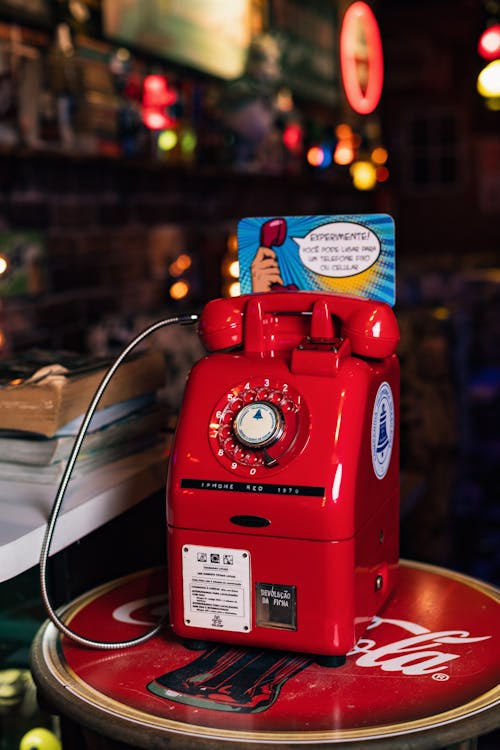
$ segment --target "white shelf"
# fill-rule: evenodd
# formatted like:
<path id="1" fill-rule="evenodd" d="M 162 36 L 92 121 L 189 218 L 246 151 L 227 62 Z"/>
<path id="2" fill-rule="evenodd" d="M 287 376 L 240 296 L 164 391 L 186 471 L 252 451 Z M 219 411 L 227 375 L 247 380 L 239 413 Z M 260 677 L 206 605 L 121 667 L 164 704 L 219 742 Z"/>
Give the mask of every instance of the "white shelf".
<path id="1" fill-rule="evenodd" d="M 50 552 L 51 555 L 63 549 L 119 515 L 165 486 L 167 461 L 164 446 L 160 445 L 99 468 L 83 477 L 76 478 L 70 482 L 59 518 Z M 48 517 L 57 491 L 57 485 L 51 484 L 28 483 L 18 484 L 0 481 L 0 582 L 7 581 L 37 564 Z"/>

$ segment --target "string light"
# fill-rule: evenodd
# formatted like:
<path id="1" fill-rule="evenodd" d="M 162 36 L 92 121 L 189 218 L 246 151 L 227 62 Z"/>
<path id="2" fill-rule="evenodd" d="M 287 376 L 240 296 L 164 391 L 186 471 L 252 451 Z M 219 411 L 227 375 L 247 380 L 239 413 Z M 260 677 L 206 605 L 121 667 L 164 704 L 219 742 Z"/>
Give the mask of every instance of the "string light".
<path id="1" fill-rule="evenodd" d="M 323 147 L 316 145 L 310 147 L 307 152 L 307 161 L 311 166 L 316 167 L 322 167 L 326 159 L 327 162 L 328 158 Z M 331 162 L 331 153 L 330 155 L 330 164 Z"/>
<path id="2" fill-rule="evenodd" d="M 163 113 L 159 111 L 151 109 L 143 111 L 143 121 L 147 128 L 151 130 L 161 130 L 167 127 L 172 124 L 172 119 L 167 116 Z"/>
<path id="3" fill-rule="evenodd" d="M 335 128 L 335 134 L 339 140 L 346 140 L 351 138 L 353 134 L 352 128 L 348 124 L 342 123 Z"/>
<path id="4" fill-rule="evenodd" d="M 484 98 L 495 98 L 500 97 L 500 58 L 489 63 L 480 73 L 477 80 L 477 90 Z"/>
<path id="5" fill-rule="evenodd" d="M 168 129 L 161 132 L 158 137 L 158 147 L 163 151 L 168 151 L 173 149 L 177 145 L 178 139 L 177 133 L 173 129 Z"/>
<path id="6" fill-rule="evenodd" d="M 306 157 L 308 162 L 311 166 L 324 169 L 330 166 L 332 162 L 332 148 L 327 144 L 323 144 L 310 147 Z"/>
<path id="7" fill-rule="evenodd" d="M 389 177 L 389 170 L 384 166 L 381 165 L 376 167 L 376 181 L 379 182 L 386 182 Z"/>
<path id="8" fill-rule="evenodd" d="M 147 128 L 153 130 L 164 130 L 174 125 L 175 119 L 167 114 L 166 109 L 174 104 L 177 100 L 178 96 L 176 91 L 170 87 L 166 78 L 160 75 L 153 74 L 148 76 L 144 79 L 142 99 L 143 111 L 143 121 Z"/>
<path id="9" fill-rule="evenodd" d="M 226 242 L 226 252 L 221 263 L 222 289 L 222 295 L 231 297 L 240 295 L 240 290 L 239 278 L 240 268 L 238 258 L 237 259 L 238 245 L 237 234 L 233 232 L 228 235 Z"/>
<path id="10" fill-rule="evenodd" d="M 184 280 L 180 280 L 173 283 L 169 290 L 169 293 L 172 299 L 177 300 L 183 299 L 189 294 L 190 286 L 188 282 Z"/>
<path id="11" fill-rule="evenodd" d="M 302 151 L 303 131 L 302 127 L 297 123 L 291 123 L 285 127 L 283 134 L 283 142 L 286 148 L 293 153 L 297 154 Z"/>
<path id="12" fill-rule="evenodd" d="M 354 187 L 359 190 L 369 190 L 373 189 L 376 183 L 376 170 L 374 165 L 370 161 L 364 160 L 360 160 L 353 163 L 350 170 L 353 180 Z"/>
<path id="13" fill-rule="evenodd" d="M 192 266 L 192 258 L 187 254 L 183 253 L 178 256 L 170 265 L 168 270 L 171 276 L 178 277 Z"/>
<path id="14" fill-rule="evenodd" d="M 443 321 L 448 320 L 450 317 L 450 310 L 447 308 L 443 306 L 439 306 L 433 310 L 432 314 L 435 319 Z"/>
<path id="15" fill-rule="evenodd" d="M 387 162 L 388 154 L 387 150 L 383 147 L 380 146 L 373 149 L 371 153 L 371 159 L 374 164 L 379 165 L 383 165 Z"/>
<path id="16" fill-rule="evenodd" d="M 232 233 L 228 236 L 226 244 L 228 252 L 236 253 L 238 249 L 238 244 L 237 237 L 236 233 Z"/>
<path id="17" fill-rule="evenodd" d="M 488 27 L 482 34 L 478 43 L 478 54 L 486 60 L 494 60 L 500 57 L 500 24 L 495 24 Z"/>
<path id="18" fill-rule="evenodd" d="M 354 150 L 350 141 L 344 140 L 338 142 L 334 152 L 333 159 L 336 164 L 341 165 L 346 165 L 351 164 L 354 159 Z"/>
<path id="19" fill-rule="evenodd" d="M 193 130 L 185 128 L 181 134 L 180 143 L 181 149 L 184 154 L 192 154 L 196 148 L 197 144 L 197 138 L 196 134 Z"/>
<path id="20" fill-rule="evenodd" d="M 293 99 L 291 91 L 287 88 L 283 88 L 278 91 L 276 99 L 276 105 L 278 109 L 282 112 L 292 112 L 294 106 Z"/>
<path id="21" fill-rule="evenodd" d="M 144 79 L 143 90 L 143 105 L 146 107 L 165 107 L 170 106 L 177 101 L 177 92 L 170 87 L 166 78 L 160 75 L 149 75 Z"/>
<path id="22" fill-rule="evenodd" d="M 239 278 L 240 270 L 239 262 L 237 261 L 232 261 L 229 265 L 228 269 L 228 273 L 231 277 L 235 278 Z"/>
<path id="23" fill-rule="evenodd" d="M 345 123 L 340 123 L 335 129 L 335 134 L 338 140 L 338 141 L 333 154 L 333 161 L 339 165 L 347 165 L 352 163 L 355 157 L 355 153 L 354 134 L 351 127 Z"/>

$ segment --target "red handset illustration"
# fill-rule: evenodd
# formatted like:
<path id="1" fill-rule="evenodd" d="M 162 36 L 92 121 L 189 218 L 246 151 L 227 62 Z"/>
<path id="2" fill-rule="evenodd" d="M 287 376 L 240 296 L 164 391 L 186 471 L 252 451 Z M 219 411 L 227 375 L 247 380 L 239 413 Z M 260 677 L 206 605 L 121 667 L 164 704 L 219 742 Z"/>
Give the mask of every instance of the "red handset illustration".
<path id="1" fill-rule="evenodd" d="M 260 244 L 255 256 L 251 264 L 251 283 L 253 292 L 264 292 L 268 291 L 275 285 L 283 285 L 283 280 L 277 259 L 276 252 L 271 248 L 281 246 L 286 239 L 287 227 L 285 218 L 274 218 L 264 223 L 261 228 L 260 235 Z"/>

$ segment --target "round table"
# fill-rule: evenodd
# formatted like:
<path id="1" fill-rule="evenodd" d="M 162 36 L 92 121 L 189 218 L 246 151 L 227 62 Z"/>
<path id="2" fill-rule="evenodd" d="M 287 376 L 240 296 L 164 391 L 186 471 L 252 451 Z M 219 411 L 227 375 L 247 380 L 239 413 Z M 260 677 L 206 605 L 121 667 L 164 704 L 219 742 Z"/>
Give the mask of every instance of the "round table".
<path id="1" fill-rule="evenodd" d="M 402 561 L 396 591 L 382 612 L 374 619 L 341 668 L 319 666 L 307 655 L 206 643 L 198 652 L 185 647 L 167 628 L 158 636 L 135 648 L 106 651 L 84 648 L 61 636 L 52 623 L 43 624 L 32 647 L 32 670 L 41 698 L 63 721 L 72 738 L 67 747 L 130 747 L 192 750 L 288 748 L 310 744 L 320 748 L 356 748 L 412 750 L 447 747 L 460 742 L 472 748 L 476 736 L 493 731 L 500 725 L 500 605 L 500 591 L 479 581 L 438 567 Z M 64 609 L 64 616 L 74 630 L 92 639 L 117 641 L 140 635 L 166 612 L 166 571 L 155 568 L 116 580 L 80 597 Z"/>

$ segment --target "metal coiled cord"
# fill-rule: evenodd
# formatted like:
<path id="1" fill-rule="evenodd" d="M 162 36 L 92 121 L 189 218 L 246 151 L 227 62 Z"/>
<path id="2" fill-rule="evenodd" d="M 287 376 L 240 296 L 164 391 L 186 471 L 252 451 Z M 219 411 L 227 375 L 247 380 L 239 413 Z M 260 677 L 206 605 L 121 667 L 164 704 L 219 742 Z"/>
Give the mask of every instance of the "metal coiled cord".
<path id="1" fill-rule="evenodd" d="M 57 521 L 71 476 L 89 425 L 96 410 L 98 404 L 105 390 L 116 371 L 132 350 L 151 334 L 162 328 L 175 324 L 185 324 L 194 323 L 199 319 L 197 314 L 186 314 L 158 321 L 137 335 L 119 355 L 104 376 L 86 412 L 78 432 L 67 463 L 63 473 L 49 517 L 41 549 L 40 560 L 40 586 L 42 599 L 47 615 L 60 632 L 79 644 L 84 646 L 106 650 L 112 650 L 134 646 L 143 643 L 157 634 L 162 626 L 162 622 L 158 623 L 155 627 L 143 635 L 133 639 L 117 642 L 98 641 L 81 636 L 69 628 L 54 610 L 51 604 L 47 589 L 47 565 L 49 553 Z"/>

